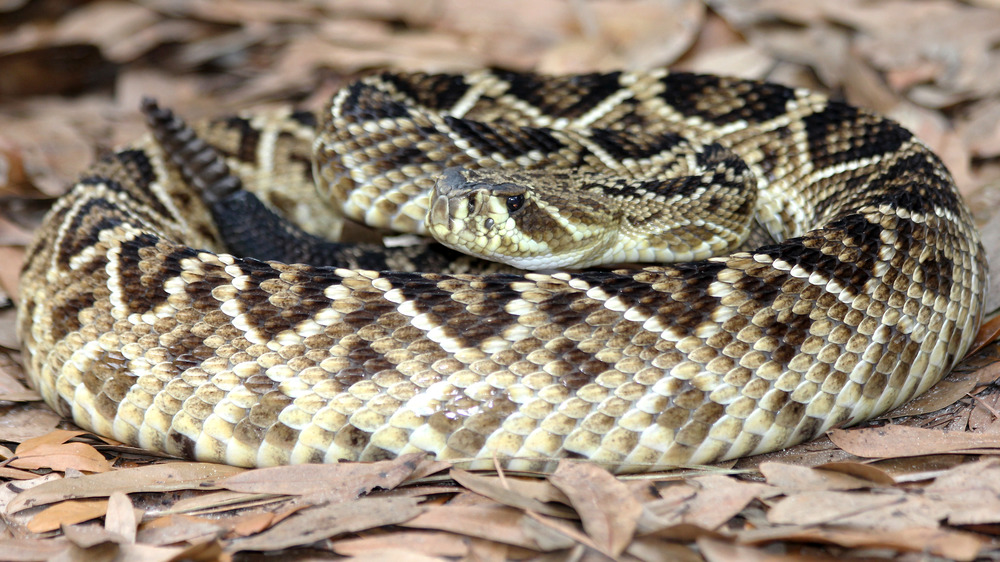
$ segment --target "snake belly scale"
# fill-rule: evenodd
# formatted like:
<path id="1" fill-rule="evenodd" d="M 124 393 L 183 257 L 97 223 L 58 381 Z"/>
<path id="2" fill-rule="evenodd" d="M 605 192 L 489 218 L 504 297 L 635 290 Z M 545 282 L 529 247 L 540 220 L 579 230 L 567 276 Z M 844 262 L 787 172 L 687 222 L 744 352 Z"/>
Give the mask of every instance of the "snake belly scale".
<path id="1" fill-rule="evenodd" d="M 629 269 L 488 275 L 383 271 L 259 261 L 228 254 L 196 187 L 186 183 L 161 146 L 149 137 L 96 163 L 52 208 L 30 248 L 22 276 L 19 325 L 29 375 L 50 406 L 88 430 L 154 451 L 243 466 L 381 459 L 417 451 L 478 466 L 545 470 L 561 457 L 587 458 L 622 473 L 703 463 L 780 449 L 883 413 L 931 387 L 965 354 L 981 320 L 987 268 L 979 236 L 946 168 L 922 143 L 893 121 L 807 91 L 760 82 L 658 71 L 560 76 L 484 71 L 458 75 L 382 73 L 344 87 L 318 116 L 297 111 L 223 119 L 195 125 L 197 134 L 224 154 L 230 169 L 260 199 L 313 233 L 329 230 L 337 213 L 383 228 L 423 234 L 433 184 L 448 168 L 545 169 L 583 166 L 644 171 L 669 148 L 630 138 L 683 138 L 702 146 L 719 145 L 738 156 L 755 179 L 755 224 L 778 242 L 748 251 L 690 262 Z M 332 201 L 338 212 L 326 213 L 320 200 Z M 564 216 L 557 227 L 573 230 Z"/>

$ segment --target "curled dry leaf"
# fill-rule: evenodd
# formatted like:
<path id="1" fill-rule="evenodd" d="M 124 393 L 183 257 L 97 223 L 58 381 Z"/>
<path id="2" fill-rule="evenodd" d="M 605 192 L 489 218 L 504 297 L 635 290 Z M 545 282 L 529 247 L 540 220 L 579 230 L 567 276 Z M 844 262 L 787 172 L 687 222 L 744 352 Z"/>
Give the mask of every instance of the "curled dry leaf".
<path id="1" fill-rule="evenodd" d="M 563 460 L 559 463 L 556 470 L 548 479 L 569 498 L 571 504 L 581 519 L 585 531 L 603 553 L 614 558 L 620 555 L 633 538 L 643 506 L 634 497 L 627 486 L 605 470 L 593 464 Z"/>

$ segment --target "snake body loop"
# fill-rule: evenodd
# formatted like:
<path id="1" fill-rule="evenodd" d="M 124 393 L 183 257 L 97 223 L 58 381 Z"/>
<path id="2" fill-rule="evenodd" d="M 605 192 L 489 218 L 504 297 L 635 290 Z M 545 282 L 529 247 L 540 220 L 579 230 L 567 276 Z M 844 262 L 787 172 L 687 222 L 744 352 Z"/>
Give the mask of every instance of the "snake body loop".
<path id="1" fill-rule="evenodd" d="M 30 376 L 50 406 L 86 429 L 151 450 L 243 466 L 380 459 L 417 451 L 478 466 L 544 470 L 563 457 L 584 457 L 622 472 L 703 463 L 773 450 L 816 437 L 831 427 L 860 422 L 900 405 L 937 382 L 966 352 L 981 320 L 987 268 L 978 234 L 946 168 L 919 140 L 890 120 L 807 91 L 765 83 L 662 71 L 556 76 L 485 71 L 461 75 L 377 74 L 343 88 L 318 116 L 296 111 L 199 123 L 181 146 L 203 140 L 224 156 L 231 176 L 265 204 L 315 235 L 334 231 L 339 213 L 379 228 L 420 234 L 434 230 L 434 220 L 472 221 L 447 204 L 435 211 L 430 192 L 447 170 L 480 170 L 472 175 L 573 173 L 602 178 L 588 189 L 555 195 L 605 210 L 603 200 L 629 210 L 623 224 L 636 231 L 667 216 L 664 200 L 680 200 L 682 229 L 669 232 L 671 259 L 696 261 L 631 269 L 487 275 L 396 271 L 396 257 L 366 269 L 283 263 L 230 255 L 200 193 L 169 157 L 179 149 L 146 138 L 94 165 L 51 210 L 30 248 L 22 277 L 19 328 Z M 506 203 L 477 202 L 464 195 L 473 209 L 491 209 L 483 240 L 502 223 L 531 245 L 562 251 L 559 236 L 574 236 L 592 220 L 529 194 L 511 206 L 545 211 L 528 222 L 504 218 Z M 778 242 L 747 251 L 709 258 L 707 253 L 742 245 L 748 229 Z M 619 254 L 619 262 L 644 260 L 658 241 Z M 715 169 L 715 161 L 734 155 L 736 168 Z M 710 209 L 733 210 L 735 218 L 712 219 Z M 342 263 L 358 265 L 348 249 Z"/>

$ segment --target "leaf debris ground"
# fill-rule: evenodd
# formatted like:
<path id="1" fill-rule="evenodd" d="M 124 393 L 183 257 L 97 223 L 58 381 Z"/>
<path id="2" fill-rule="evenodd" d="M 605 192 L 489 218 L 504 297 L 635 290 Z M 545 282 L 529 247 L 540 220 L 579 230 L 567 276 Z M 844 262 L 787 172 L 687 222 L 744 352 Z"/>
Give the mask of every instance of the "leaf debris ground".
<path id="1" fill-rule="evenodd" d="M 137 100 L 149 92 L 190 119 L 287 102 L 314 109 L 343 82 L 371 68 L 458 70 L 489 66 L 564 72 L 662 66 L 759 78 L 826 91 L 899 119 L 942 155 L 980 222 L 989 253 L 1000 253 L 1000 221 L 991 220 L 1000 196 L 1000 1 L 950 0 L 803 2 L 795 0 L 514 0 L 487 4 L 477 0 L 215 0 L 99 0 L 95 2 L 0 0 L 0 305 L 0 400 L 1 557 L 13 560 L 77 559 L 208 560 L 249 559 L 260 551 L 297 559 L 355 557 L 370 560 L 606 560 L 994 559 L 1000 556 L 1000 401 L 997 326 L 983 331 L 981 348 L 932 392 L 866 428 L 831 432 L 830 439 L 717 466 L 617 479 L 595 465 L 564 461 L 552 475 L 475 473 L 414 456 L 380 463 L 253 470 L 164 459 L 76 430 L 49 411 L 24 381 L 13 327 L 18 265 L 41 212 L 96 156 L 143 134 Z M 1000 290 L 994 285 L 988 310 L 996 310 Z"/>

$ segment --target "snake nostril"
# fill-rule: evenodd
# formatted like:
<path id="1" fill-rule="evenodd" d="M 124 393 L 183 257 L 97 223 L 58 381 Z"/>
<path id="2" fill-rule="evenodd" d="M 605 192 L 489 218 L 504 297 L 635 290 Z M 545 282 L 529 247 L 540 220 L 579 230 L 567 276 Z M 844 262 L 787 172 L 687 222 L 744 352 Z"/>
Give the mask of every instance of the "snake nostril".
<path id="1" fill-rule="evenodd" d="M 484 225 L 487 230 L 489 230 L 493 228 L 495 223 L 494 219 L 490 218 L 488 218 L 484 221 Z"/>
<path id="2" fill-rule="evenodd" d="M 469 216 L 473 215 L 475 211 L 475 201 L 474 197 L 470 195 L 467 201 L 467 212 Z"/>

